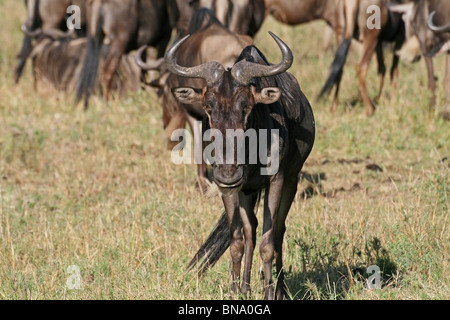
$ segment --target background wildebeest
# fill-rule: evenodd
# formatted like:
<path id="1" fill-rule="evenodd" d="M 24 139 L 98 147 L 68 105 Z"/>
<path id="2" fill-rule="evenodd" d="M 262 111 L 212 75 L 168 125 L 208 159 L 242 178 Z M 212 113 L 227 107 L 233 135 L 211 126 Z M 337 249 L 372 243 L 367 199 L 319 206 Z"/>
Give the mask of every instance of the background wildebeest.
<path id="1" fill-rule="evenodd" d="M 366 77 L 370 61 L 374 53 L 376 53 L 378 66 L 379 81 L 380 79 L 378 98 L 380 97 L 383 89 L 386 70 L 383 54 L 383 42 L 394 42 L 394 46 L 396 50 L 400 49 L 405 40 L 405 32 L 404 23 L 399 14 L 389 11 L 385 5 L 389 0 L 360 0 L 352 2 L 350 6 L 346 1 L 347 10 L 347 14 L 355 15 L 355 24 L 347 26 L 347 33 L 357 36 L 358 40 L 362 41 L 363 47 L 363 51 L 361 59 L 357 66 L 357 71 L 361 95 L 366 108 L 366 114 L 371 115 L 374 113 L 376 108 L 369 96 L 366 84 Z M 351 43 L 352 39 L 346 37 L 339 47 L 328 78 L 318 97 L 322 97 L 329 93 L 334 86 L 336 87 L 332 108 L 332 112 L 337 111 L 339 89 L 344 67 Z M 398 71 L 398 64 L 399 60 L 398 56 L 394 55 L 393 61 L 390 74 L 392 82 Z M 369 27 L 368 23 L 372 15 L 374 22 L 378 22 L 380 26 Z M 379 12 L 374 11 L 370 8 L 379 8 Z"/>
<path id="2" fill-rule="evenodd" d="M 181 37 L 185 35 L 189 27 L 190 20 L 194 14 L 196 10 L 203 8 L 209 9 L 213 11 L 217 19 L 226 27 L 231 31 L 240 34 L 245 34 L 254 37 L 257 32 L 260 28 L 265 18 L 265 7 L 264 0 L 171 0 L 176 2 L 176 12 L 173 19 L 176 20 L 176 25 L 177 31 Z"/>
<path id="3" fill-rule="evenodd" d="M 23 44 L 20 53 L 18 54 L 19 62 L 15 71 L 15 79 L 16 83 L 19 81 L 28 58 L 32 50 L 32 39 L 40 36 L 44 34 L 56 37 L 64 37 L 69 36 L 75 33 L 80 36 L 84 34 L 87 19 L 88 9 L 88 1 L 82 0 L 25 0 L 27 11 L 27 18 L 22 27 L 24 34 Z M 67 10 L 70 5 L 76 5 L 80 8 L 81 14 L 80 20 L 81 29 L 77 30 L 68 30 L 65 18 L 67 15 Z"/>
<path id="4" fill-rule="evenodd" d="M 190 21 L 195 12 L 199 7 L 199 0 L 167 0 L 173 2 L 169 6 L 174 23 L 177 34 L 182 37 L 186 34 L 189 28 Z"/>
<path id="5" fill-rule="evenodd" d="M 91 12 L 88 24 L 88 37 L 87 52 L 77 91 L 76 99 L 77 103 L 84 97 L 84 103 L 87 108 L 89 96 L 95 85 L 97 78 L 98 65 L 101 53 L 105 55 L 105 62 L 102 68 L 102 82 L 107 100 L 109 98 L 111 87 L 111 81 L 123 54 L 146 45 L 156 48 L 158 58 L 163 56 L 170 38 L 174 22 L 170 19 L 168 6 L 174 3 L 161 0 L 93 0 L 91 6 Z"/>
<path id="6" fill-rule="evenodd" d="M 87 38 L 54 40 L 49 37 L 44 37 L 35 45 L 30 57 L 32 59 L 34 82 L 35 88 L 45 92 L 50 88 L 69 93 L 73 93 L 76 89 L 78 79 L 80 75 L 86 53 L 87 43 Z M 112 81 L 112 89 L 120 95 L 126 94 L 127 92 L 140 90 L 141 70 L 134 60 L 134 56 L 130 55 L 124 55 L 121 59 L 119 66 L 114 75 Z M 100 69 L 103 63 L 103 59 L 100 60 Z M 98 82 L 96 86 L 98 88 Z"/>
<path id="7" fill-rule="evenodd" d="M 417 37 L 419 41 L 421 55 L 424 55 L 427 69 L 428 79 L 428 86 L 431 92 L 430 107 L 433 108 L 436 104 L 436 81 L 432 57 L 440 53 L 447 53 L 447 64 L 444 82 L 444 86 L 447 102 L 450 102 L 450 58 L 449 54 L 450 50 L 450 0 L 421 0 L 397 6 L 391 6 L 390 10 L 402 13 L 406 22 L 408 34 Z M 449 110 L 444 110 L 443 115 L 445 118 L 449 118 Z"/>
<path id="8" fill-rule="evenodd" d="M 183 42 L 180 48 L 177 52 L 177 61 L 181 64 L 188 67 L 202 64 L 211 61 L 217 61 L 222 65 L 228 67 L 232 67 L 234 63 L 244 48 L 253 43 L 252 39 L 247 36 L 234 33 L 220 23 L 211 10 L 204 8 L 200 8 L 193 16 L 189 30 L 191 35 L 187 41 Z M 162 65 L 153 61 L 146 64 L 138 59 L 139 63 L 145 70 L 157 69 L 161 70 L 159 79 L 152 84 L 157 87 L 160 103 L 163 109 L 163 122 L 166 138 L 168 141 L 174 129 L 184 128 L 187 121 L 193 133 L 194 139 L 202 139 L 196 127 L 196 121 L 201 121 L 204 116 L 204 111 L 201 104 L 189 105 L 180 104 L 174 97 L 171 90 L 174 88 L 184 86 L 194 87 L 200 89 L 205 85 L 203 79 L 195 79 L 180 77 L 171 73 Z M 203 162 L 198 169 L 198 181 L 201 191 L 207 191 L 206 166 Z"/>
<path id="9" fill-rule="evenodd" d="M 205 120 L 210 128 L 218 130 L 226 138 L 228 129 L 279 130 L 281 136 L 271 139 L 270 143 L 279 143 L 280 166 L 276 173 L 265 176 L 261 174 L 261 162 L 254 165 L 237 163 L 236 157 L 237 149 L 233 150 L 232 164 L 214 164 L 214 180 L 221 192 L 227 218 L 222 220 L 193 260 L 191 266 L 201 258 L 205 259 L 206 267 L 216 261 L 229 245 L 233 264 L 232 278 L 233 282 L 232 289 L 237 295 L 241 273 L 241 263 L 245 253 L 245 262 L 241 292 L 245 295 L 250 294 L 250 280 L 253 253 L 256 242 L 256 231 L 257 221 L 254 210 L 262 190 L 265 189 L 264 221 L 260 252 L 264 264 L 265 286 L 265 299 L 285 298 L 284 271 L 282 261 L 282 246 L 285 229 L 285 220 L 296 193 L 299 173 L 312 148 L 315 134 L 313 113 L 307 100 L 294 77 L 286 72 L 292 64 L 293 57 L 289 47 L 273 35 L 283 54 L 282 61 L 277 65 L 269 65 L 262 54 L 253 46 L 247 47 L 232 68 L 227 68 L 216 62 L 210 62 L 194 67 L 180 66 L 176 61 L 176 52 L 186 38 L 178 42 L 166 53 L 166 64 L 170 71 L 181 77 L 205 79 L 206 84 L 201 91 L 184 87 L 175 89 L 174 93 L 179 100 L 185 104 L 202 104 L 207 116 Z M 272 277 L 272 264 L 276 256 L 277 285 L 274 291 Z M 213 249 L 205 252 L 205 248 Z M 217 234 L 223 235 L 217 238 Z"/>
<path id="10" fill-rule="evenodd" d="M 383 87 L 386 70 L 383 57 L 382 46 L 382 41 L 395 41 L 398 49 L 403 42 L 402 35 L 403 29 L 400 19 L 389 13 L 384 6 L 385 1 L 335 0 L 306 1 L 266 0 L 266 10 L 281 22 L 293 25 L 312 21 L 318 19 L 324 20 L 335 32 L 339 47 L 330 75 L 319 96 L 324 96 L 336 85 L 335 95 L 332 108 L 333 113 L 337 110 L 339 87 L 345 62 L 350 46 L 352 37 L 360 35 L 364 48 L 364 53 L 358 68 L 358 76 L 364 102 L 367 107 L 367 113 L 371 115 L 376 108 L 368 96 L 365 81 L 368 64 L 374 52 L 377 54 L 380 78 L 380 95 Z M 378 29 L 369 31 L 366 26 L 368 17 L 366 11 L 369 5 L 376 5 L 382 8 L 382 32 Z M 391 79 L 394 75 L 398 64 L 398 58 L 394 57 L 393 65 L 391 71 Z"/>
<path id="11" fill-rule="evenodd" d="M 265 5 L 264 0 L 199 0 L 199 6 L 202 7 L 208 8 L 214 11 L 216 16 L 221 23 L 233 32 L 240 34 L 245 34 L 253 37 L 257 32 L 263 23 L 265 15 Z"/>
<path id="12" fill-rule="evenodd" d="M 351 24 L 354 17 L 354 15 L 346 15 L 345 12 L 346 8 L 345 4 L 347 3 L 349 8 L 350 6 L 356 0 L 265 0 L 266 8 L 267 13 L 272 15 L 277 20 L 285 24 L 294 25 L 310 22 L 318 19 L 323 20 L 333 29 L 336 34 L 337 42 L 340 43 L 343 38 L 347 38 L 353 35 L 346 32 L 351 32 L 351 29 L 346 28 L 346 24 Z"/>

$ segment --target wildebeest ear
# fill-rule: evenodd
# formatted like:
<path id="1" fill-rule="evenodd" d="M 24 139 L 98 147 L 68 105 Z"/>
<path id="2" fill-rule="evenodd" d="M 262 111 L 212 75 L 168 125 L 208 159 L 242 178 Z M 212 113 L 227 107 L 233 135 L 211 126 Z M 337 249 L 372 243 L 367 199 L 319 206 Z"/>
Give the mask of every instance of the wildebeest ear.
<path id="1" fill-rule="evenodd" d="M 282 91 L 280 88 L 274 87 L 263 88 L 260 92 L 257 92 L 255 87 L 252 87 L 252 90 L 254 98 L 256 103 L 267 104 L 271 104 L 276 102 L 280 99 Z"/>
<path id="2" fill-rule="evenodd" d="M 176 89 L 172 89 L 172 92 L 178 101 L 184 104 L 193 104 L 202 103 L 203 101 L 203 91 L 192 88 L 174 88 Z"/>

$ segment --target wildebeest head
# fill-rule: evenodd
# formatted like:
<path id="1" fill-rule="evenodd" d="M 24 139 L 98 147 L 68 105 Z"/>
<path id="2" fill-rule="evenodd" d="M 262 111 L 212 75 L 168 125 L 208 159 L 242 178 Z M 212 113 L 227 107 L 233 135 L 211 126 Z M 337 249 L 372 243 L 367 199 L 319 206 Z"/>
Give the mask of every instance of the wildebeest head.
<path id="1" fill-rule="evenodd" d="M 258 104 L 266 105 L 276 103 L 281 97 L 281 88 L 273 87 L 256 86 L 254 82 L 261 78 L 279 75 L 289 69 L 293 62 L 292 52 L 286 44 L 274 34 L 270 33 L 282 51 L 282 61 L 277 65 L 263 65 L 245 60 L 238 61 L 232 68 L 226 69 L 218 62 L 210 62 L 194 67 L 184 67 L 177 64 L 175 60 L 176 52 L 181 45 L 189 36 L 182 39 L 173 46 L 167 53 L 165 57 L 166 66 L 173 73 L 181 77 L 194 78 L 200 78 L 206 80 L 206 87 L 201 89 L 187 88 L 177 88 L 172 91 L 176 98 L 183 104 L 201 104 L 206 113 L 210 128 L 222 137 L 222 146 L 224 151 L 221 155 L 217 155 L 217 144 L 213 175 L 215 182 L 222 188 L 239 188 L 245 180 L 244 173 L 244 164 L 238 161 L 236 143 L 228 144 L 229 139 L 236 139 L 236 131 L 242 132 L 248 129 L 248 119 L 254 107 Z M 223 148 L 231 145 L 235 148 L 231 151 Z"/>
<path id="2" fill-rule="evenodd" d="M 417 45 L 413 48 L 416 54 L 424 54 L 427 56 L 433 56 L 440 52 L 446 52 L 450 46 L 449 36 L 450 28 L 448 21 L 450 17 L 449 11 L 450 7 L 450 1 L 440 1 L 423 0 L 411 2 L 413 1 L 402 4 L 390 4 L 388 7 L 390 11 L 401 13 L 405 23 L 406 39 L 408 44 L 413 40 L 414 36 L 418 38 Z M 402 48 L 401 52 L 406 48 Z M 407 53 L 411 55 L 408 51 Z"/>

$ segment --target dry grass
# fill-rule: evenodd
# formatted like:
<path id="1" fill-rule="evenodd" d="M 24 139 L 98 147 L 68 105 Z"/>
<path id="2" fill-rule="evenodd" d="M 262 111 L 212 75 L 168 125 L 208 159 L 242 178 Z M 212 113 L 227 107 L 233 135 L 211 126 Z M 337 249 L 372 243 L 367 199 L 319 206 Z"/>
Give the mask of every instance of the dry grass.
<path id="1" fill-rule="evenodd" d="M 41 96 L 33 92 L 30 68 L 19 85 L 13 83 L 12 71 L 21 40 L 20 25 L 25 13 L 21 1 L 0 0 L 0 21 L 4 23 L 0 57 L 0 299 L 229 299 L 229 256 L 224 257 L 203 279 L 184 272 L 186 264 L 209 233 L 222 211 L 220 199 L 203 199 L 195 187 L 195 167 L 173 165 L 162 141 L 161 112 L 153 92 L 140 92 L 125 99 L 108 102 L 96 98 L 87 112 L 73 106 L 73 97 L 49 95 Z M 329 113 L 329 102 L 314 102 L 333 58 L 331 52 L 322 52 L 320 35 L 324 25 L 320 22 L 293 28 L 283 26 L 269 19 L 255 41 L 272 62 L 279 58 L 278 53 L 266 30 L 272 30 L 292 45 L 296 59 L 293 71 L 313 105 L 317 122 L 317 139 L 315 148 L 304 169 L 306 178 L 301 183 L 299 193 L 288 218 L 288 229 L 285 241 L 287 281 L 292 299 L 446 299 L 450 298 L 449 257 L 449 182 L 450 128 L 437 114 L 429 112 L 424 64 L 401 66 L 397 89 L 387 85 L 375 117 L 367 118 L 359 96 L 354 66 L 358 58 L 357 49 L 352 51 L 344 76 L 339 113 L 334 116 Z M 367 267 L 376 264 L 383 270 L 383 287 L 379 290 L 368 290 L 365 281 Z M 81 290 L 69 290 L 66 285 L 69 265 L 79 265 L 82 278 Z M 262 282 L 258 272 L 261 265 L 256 254 L 253 281 L 254 298 L 262 298 Z M 371 94 L 377 91 L 376 66 L 373 61 L 368 81 Z M 443 70 L 443 58 L 436 60 L 437 70 Z M 439 97 L 445 96 L 440 85 Z"/>

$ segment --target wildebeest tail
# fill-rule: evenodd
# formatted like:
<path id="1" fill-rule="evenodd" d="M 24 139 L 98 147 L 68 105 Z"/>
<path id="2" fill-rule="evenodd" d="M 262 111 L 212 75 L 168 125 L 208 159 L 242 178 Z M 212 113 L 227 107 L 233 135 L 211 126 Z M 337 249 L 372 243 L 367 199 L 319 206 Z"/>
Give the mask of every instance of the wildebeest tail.
<path id="1" fill-rule="evenodd" d="M 188 271 L 192 270 L 199 262 L 198 272 L 199 276 L 203 275 L 207 270 L 210 267 L 214 266 L 220 258 L 225 252 L 228 248 L 230 244 L 230 234 L 227 215 L 225 211 L 221 217 L 217 224 L 208 238 L 205 242 L 200 248 L 195 255 L 191 261 L 188 266 Z"/>
<path id="2" fill-rule="evenodd" d="M 329 76 L 325 84 L 321 90 L 319 94 L 319 98 L 323 98 L 323 96 L 327 94 L 332 90 L 333 86 L 337 85 L 340 83 L 342 76 L 344 67 L 348 54 L 351 43 L 352 38 L 347 38 L 342 41 L 336 53 L 335 58 L 332 64 Z"/>
<path id="3" fill-rule="evenodd" d="M 26 35 L 25 35 L 22 47 L 20 52 L 17 57 L 19 60 L 18 64 L 15 70 L 15 82 L 18 83 L 20 79 L 26 64 L 26 62 L 32 51 L 33 50 L 32 45 L 32 40 L 30 36 Z"/>
<path id="4" fill-rule="evenodd" d="M 199 262 L 200 264 L 198 268 L 198 275 L 201 276 L 206 272 L 208 268 L 213 267 L 229 247 L 231 242 L 228 221 L 228 217 L 226 212 L 224 212 L 213 230 L 205 242 L 197 252 L 191 261 L 188 266 L 188 271 L 192 270 Z M 253 196 L 253 206 L 255 209 L 255 217 L 257 213 L 258 204 L 261 198 L 261 192 L 259 192 Z"/>
<path id="5" fill-rule="evenodd" d="M 90 94 L 92 93 L 95 88 L 96 84 L 100 58 L 100 53 L 102 41 L 102 30 L 103 20 L 102 13 L 99 7 L 97 11 L 95 34 L 96 35 L 89 34 L 88 37 L 86 54 L 83 66 L 78 84 L 75 103 L 79 103 L 84 97 L 84 106 L 86 110 L 88 106 Z"/>
<path id="6" fill-rule="evenodd" d="M 18 83 L 25 67 L 27 60 L 31 54 L 33 49 L 32 44 L 32 37 L 24 31 L 25 35 L 21 50 L 17 57 L 19 60 L 18 64 L 15 70 L 15 82 Z M 26 4 L 28 13 L 27 22 L 24 24 L 25 28 L 29 28 L 31 32 L 37 28 L 38 28 L 39 21 L 38 17 L 39 3 L 38 1 L 29 1 Z"/>

